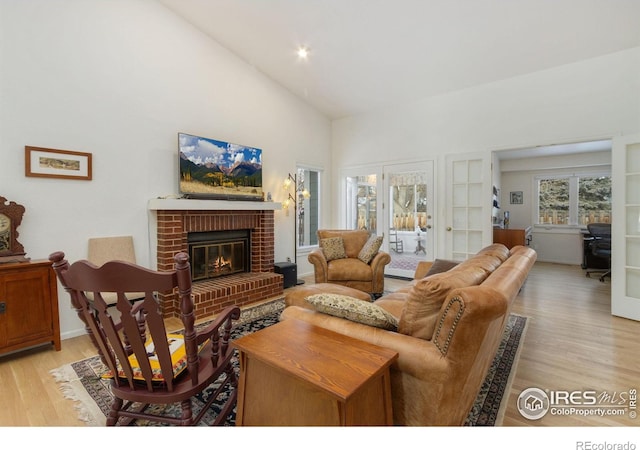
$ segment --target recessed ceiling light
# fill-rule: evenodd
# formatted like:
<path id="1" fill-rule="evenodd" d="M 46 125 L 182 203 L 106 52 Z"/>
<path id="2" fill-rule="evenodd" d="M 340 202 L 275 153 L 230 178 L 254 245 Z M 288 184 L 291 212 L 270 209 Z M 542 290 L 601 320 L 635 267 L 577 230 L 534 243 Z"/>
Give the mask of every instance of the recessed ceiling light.
<path id="1" fill-rule="evenodd" d="M 297 52 L 298 58 L 304 60 L 308 59 L 309 52 L 307 48 L 305 47 L 300 47 Z"/>

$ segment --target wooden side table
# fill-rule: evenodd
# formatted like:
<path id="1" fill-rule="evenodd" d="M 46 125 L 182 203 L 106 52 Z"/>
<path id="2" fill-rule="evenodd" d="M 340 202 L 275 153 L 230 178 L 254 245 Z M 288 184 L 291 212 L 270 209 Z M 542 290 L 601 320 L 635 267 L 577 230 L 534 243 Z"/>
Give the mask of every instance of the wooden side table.
<path id="1" fill-rule="evenodd" d="M 240 351 L 240 372 L 236 426 L 306 426 L 393 425 L 390 385 L 390 366 L 398 357 L 397 352 L 346 336 L 294 319 L 290 319 L 233 341 L 232 345 Z"/>

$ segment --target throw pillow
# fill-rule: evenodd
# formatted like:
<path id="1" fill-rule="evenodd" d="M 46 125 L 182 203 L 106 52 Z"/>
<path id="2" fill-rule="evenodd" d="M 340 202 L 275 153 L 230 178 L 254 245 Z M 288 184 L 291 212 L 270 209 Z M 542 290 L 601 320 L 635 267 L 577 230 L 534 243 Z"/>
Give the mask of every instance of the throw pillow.
<path id="1" fill-rule="evenodd" d="M 359 299 L 344 295 L 325 293 L 321 294 L 317 294 L 306 297 L 306 301 L 313 305 L 317 311 L 337 317 L 344 318 L 351 321 L 375 327 L 393 331 L 397 331 L 398 322 L 396 318 L 379 306 L 364 300 Z"/>
<path id="2" fill-rule="evenodd" d="M 334 237 L 332 238 L 326 238 L 320 240 L 320 246 L 327 261 L 330 261 L 336 259 L 342 259 L 347 257 L 344 245 L 343 237 Z"/>
<path id="3" fill-rule="evenodd" d="M 371 235 L 359 253 L 358 258 L 365 263 L 369 264 L 374 257 L 378 252 L 382 244 L 383 240 L 382 236 Z"/>
<path id="4" fill-rule="evenodd" d="M 447 271 L 459 264 L 459 261 L 439 259 L 436 259 L 433 263 L 430 268 L 425 275 L 425 277 L 435 274 Z"/>

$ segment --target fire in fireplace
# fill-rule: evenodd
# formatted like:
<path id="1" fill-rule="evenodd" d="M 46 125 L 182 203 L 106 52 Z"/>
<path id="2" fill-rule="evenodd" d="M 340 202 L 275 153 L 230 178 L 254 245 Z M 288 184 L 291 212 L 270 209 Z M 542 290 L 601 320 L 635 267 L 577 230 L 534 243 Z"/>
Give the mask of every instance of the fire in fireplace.
<path id="1" fill-rule="evenodd" d="M 192 280 L 197 281 L 229 275 L 240 272 L 250 272 L 250 230 L 232 230 L 228 231 L 189 232 L 187 238 L 192 270 Z"/>

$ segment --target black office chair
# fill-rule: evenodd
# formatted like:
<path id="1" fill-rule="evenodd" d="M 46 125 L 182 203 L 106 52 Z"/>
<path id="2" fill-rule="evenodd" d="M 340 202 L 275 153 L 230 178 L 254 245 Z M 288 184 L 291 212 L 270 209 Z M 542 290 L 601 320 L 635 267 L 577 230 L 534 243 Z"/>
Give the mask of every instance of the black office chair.
<path id="1" fill-rule="evenodd" d="M 599 269 L 587 270 L 586 275 L 589 278 L 591 273 L 600 273 L 602 274 L 599 279 L 602 283 L 605 281 L 605 277 L 611 276 L 611 224 L 607 223 L 591 223 L 586 225 L 589 233 L 593 238 L 589 245 L 591 253 L 594 257 L 603 259 L 607 261 L 607 269 Z"/>

